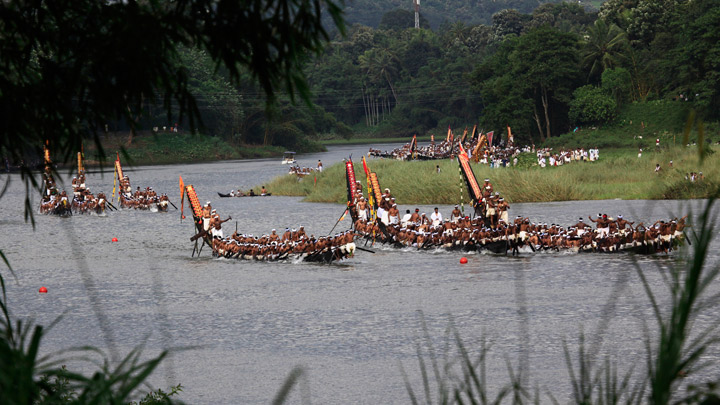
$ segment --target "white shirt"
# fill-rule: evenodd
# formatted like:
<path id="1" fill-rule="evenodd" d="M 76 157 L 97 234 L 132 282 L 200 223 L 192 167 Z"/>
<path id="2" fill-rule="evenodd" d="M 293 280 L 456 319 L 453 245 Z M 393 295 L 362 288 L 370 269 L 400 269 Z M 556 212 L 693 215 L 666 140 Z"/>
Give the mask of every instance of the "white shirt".
<path id="1" fill-rule="evenodd" d="M 433 212 L 430 217 L 433 223 L 433 225 L 437 225 L 442 222 L 442 214 L 439 212 Z"/>

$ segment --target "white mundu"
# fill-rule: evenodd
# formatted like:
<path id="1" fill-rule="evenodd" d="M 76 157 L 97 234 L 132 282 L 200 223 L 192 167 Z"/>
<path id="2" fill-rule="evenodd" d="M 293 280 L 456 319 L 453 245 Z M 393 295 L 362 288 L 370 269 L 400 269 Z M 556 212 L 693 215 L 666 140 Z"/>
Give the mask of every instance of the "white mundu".
<path id="1" fill-rule="evenodd" d="M 430 217 L 430 218 L 432 221 L 434 226 L 435 226 L 439 225 L 442 221 L 442 214 L 439 212 L 433 212 Z"/>

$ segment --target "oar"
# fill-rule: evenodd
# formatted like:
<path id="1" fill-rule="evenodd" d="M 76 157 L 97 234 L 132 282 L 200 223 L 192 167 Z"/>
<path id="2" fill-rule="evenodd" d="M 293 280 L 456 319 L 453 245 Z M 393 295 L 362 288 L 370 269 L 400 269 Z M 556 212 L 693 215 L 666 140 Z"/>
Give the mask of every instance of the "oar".
<path id="1" fill-rule="evenodd" d="M 338 224 L 346 214 L 346 213 L 348 209 L 347 209 L 343 211 L 343 213 L 336 222 L 336 223 L 333 227 L 329 233 L 328 231 L 328 235 L 331 235 L 333 231 Z"/>
<path id="2" fill-rule="evenodd" d="M 692 246 L 691 240 L 690 239 L 687 235 L 684 230 L 682 232 L 689 245 Z"/>
<path id="3" fill-rule="evenodd" d="M 375 254 L 376 252 L 372 250 L 363 248 L 356 245 L 356 249 L 364 251 Z"/>
<path id="4" fill-rule="evenodd" d="M 106 202 L 108 205 L 110 207 L 117 211 L 118 210 L 113 204 L 106 200 Z"/>
<path id="5" fill-rule="evenodd" d="M 177 211 L 178 208 L 169 200 L 168 201 Z"/>
<path id="6" fill-rule="evenodd" d="M 190 241 L 194 241 L 202 237 L 203 237 L 209 233 L 205 230 L 204 230 L 195 235 L 190 238 Z"/>

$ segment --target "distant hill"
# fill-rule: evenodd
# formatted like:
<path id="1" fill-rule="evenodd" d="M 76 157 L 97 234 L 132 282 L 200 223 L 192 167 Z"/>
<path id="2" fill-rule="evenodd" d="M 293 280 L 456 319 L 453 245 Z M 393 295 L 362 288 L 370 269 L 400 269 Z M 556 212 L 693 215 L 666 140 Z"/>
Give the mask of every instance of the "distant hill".
<path id="1" fill-rule="evenodd" d="M 529 14 L 541 4 L 558 1 L 538 0 L 420 0 L 420 14 L 428 20 L 432 28 L 436 29 L 444 22 L 464 22 L 470 24 L 491 24 L 492 14 L 504 9 L 517 9 L 520 13 Z M 377 28 L 384 14 L 395 9 L 413 10 L 413 0 L 348 0 L 345 9 L 346 22 L 350 25 L 357 23 L 375 28 Z"/>

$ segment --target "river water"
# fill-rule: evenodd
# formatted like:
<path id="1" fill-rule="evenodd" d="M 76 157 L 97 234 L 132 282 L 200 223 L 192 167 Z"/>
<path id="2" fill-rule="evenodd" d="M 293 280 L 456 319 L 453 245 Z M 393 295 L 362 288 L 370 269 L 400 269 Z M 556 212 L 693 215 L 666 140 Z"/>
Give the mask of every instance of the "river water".
<path id="1" fill-rule="evenodd" d="M 167 214 L 130 211 L 111 212 L 107 217 L 77 216 L 67 219 L 37 215 L 35 230 L 23 220 L 24 189 L 19 178 L 11 175 L 11 184 L 0 205 L 1 248 L 15 270 L 16 280 L 3 268 L 10 309 L 16 317 L 48 325 L 62 315 L 62 320 L 49 330 L 41 348 L 46 355 L 72 346 L 93 345 L 118 358 L 143 343 L 146 357 L 168 348 L 175 350 L 149 380 L 154 387 L 164 388 L 181 383 L 185 389 L 179 398 L 193 404 L 250 404 L 270 402 L 294 366 L 303 366 L 304 376 L 289 396 L 289 403 L 354 404 L 409 403 L 400 365 L 417 393 L 423 398 L 416 344 L 425 332 L 440 357 L 452 324 L 473 356 L 478 353 L 482 336 L 492 343 L 488 365 L 490 393 L 509 381 L 506 362 L 524 370 L 528 383 L 566 403 L 572 393 L 563 353 L 563 340 L 575 354 L 581 329 L 593 345 L 602 339 L 600 350 L 619 362 L 621 370 L 644 365 L 645 323 L 653 331 L 652 311 L 635 269 L 640 267 L 663 303 L 666 291 L 660 273 L 683 261 L 680 254 L 648 256 L 551 253 L 523 253 L 519 258 L 471 253 L 467 265 L 458 264 L 463 253 L 403 251 L 374 246 L 375 253 L 358 252 L 354 258 L 332 265 L 296 263 L 263 263 L 212 259 L 206 249 L 199 258 L 191 258 L 193 225 L 173 210 Z M 343 210 L 343 206 L 302 202 L 298 197 L 218 198 L 216 193 L 236 188 L 248 189 L 287 171 L 277 158 L 187 165 L 127 168 L 133 186 L 151 186 L 179 205 L 178 175 L 195 186 L 202 201 L 210 200 L 223 218 L 230 214 L 233 220 L 225 224 L 226 234 L 236 230 L 255 234 L 302 225 L 314 235 L 327 234 Z M 582 217 L 601 212 L 647 222 L 698 211 L 704 202 L 614 200 L 512 205 L 510 214 L 567 226 Z M 319 158 L 327 166 L 352 154 L 357 160 L 369 146 L 332 147 L 328 152 L 297 157 L 301 166 L 314 166 Z M 112 173 L 90 172 L 87 183 L 93 192 L 112 190 Z M 716 363 L 695 377 L 695 382 L 718 374 L 718 349 L 712 349 L 703 357 Z M 698 329 L 717 319 L 716 306 L 696 321 Z M 717 240 L 709 261 L 718 264 Z M 48 294 L 37 294 L 40 286 L 47 286 Z M 449 216 L 450 206 L 441 206 L 442 212 Z M 337 229 L 349 227 L 347 219 Z M 710 290 L 720 290 L 716 281 Z"/>

